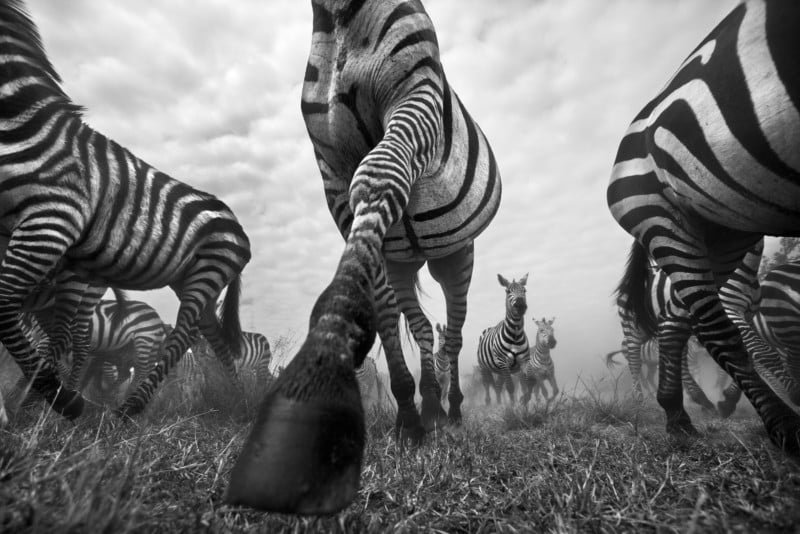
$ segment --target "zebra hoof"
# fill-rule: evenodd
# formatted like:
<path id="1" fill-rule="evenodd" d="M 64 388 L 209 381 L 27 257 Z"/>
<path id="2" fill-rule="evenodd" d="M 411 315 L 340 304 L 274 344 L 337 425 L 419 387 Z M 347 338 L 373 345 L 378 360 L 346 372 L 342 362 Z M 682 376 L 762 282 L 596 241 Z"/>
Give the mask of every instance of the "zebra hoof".
<path id="1" fill-rule="evenodd" d="M 720 417 L 724 419 L 729 417 L 735 410 L 739 399 L 731 399 L 725 398 L 717 403 L 717 411 Z"/>
<path id="2" fill-rule="evenodd" d="M 113 415 L 118 418 L 124 421 L 128 420 L 132 420 L 135 416 L 139 414 L 143 411 L 143 407 L 137 404 L 125 402 L 118 408 L 114 410 Z"/>
<path id="3" fill-rule="evenodd" d="M 83 412 L 85 402 L 80 392 L 61 388 L 50 403 L 53 410 L 70 420 L 78 418 Z"/>
<path id="4" fill-rule="evenodd" d="M 363 413 L 351 404 L 316 401 L 301 402 L 289 399 L 277 391 L 272 391 L 263 401 L 259 413 L 233 469 L 225 500 L 231 505 L 242 505 L 266 511 L 317 515 L 334 513 L 348 505 L 355 498 L 358 488 L 365 437 Z"/>

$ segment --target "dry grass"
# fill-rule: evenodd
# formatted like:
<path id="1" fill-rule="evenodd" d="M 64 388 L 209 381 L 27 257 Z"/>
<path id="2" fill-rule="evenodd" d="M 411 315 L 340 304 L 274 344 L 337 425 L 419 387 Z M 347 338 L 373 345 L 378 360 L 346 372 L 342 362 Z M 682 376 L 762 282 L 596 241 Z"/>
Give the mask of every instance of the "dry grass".
<path id="1" fill-rule="evenodd" d="M 592 532 L 657 531 L 661 532 L 794 531 L 800 522 L 800 467 L 770 445 L 759 421 L 749 413 L 724 421 L 695 418 L 702 433 L 698 438 L 671 438 L 663 433 L 663 416 L 655 404 L 638 405 L 623 397 L 562 397 L 550 406 L 532 409 L 468 407 L 463 427 L 432 434 L 423 447 L 402 449 L 393 439 L 393 414 L 381 407 L 368 411 L 368 438 L 359 497 L 350 507 L 333 517 L 301 518 L 231 508 L 221 503 L 231 467 L 245 436 L 261 388 L 250 388 L 247 402 L 237 408 L 224 379 L 212 379 L 204 396 L 188 400 L 165 391 L 140 422 L 124 425 L 100 411 L 71 424 L 38 407 L 19 414 L 10 427 L 0 432 L 0 532 L 417 532 Z"/>

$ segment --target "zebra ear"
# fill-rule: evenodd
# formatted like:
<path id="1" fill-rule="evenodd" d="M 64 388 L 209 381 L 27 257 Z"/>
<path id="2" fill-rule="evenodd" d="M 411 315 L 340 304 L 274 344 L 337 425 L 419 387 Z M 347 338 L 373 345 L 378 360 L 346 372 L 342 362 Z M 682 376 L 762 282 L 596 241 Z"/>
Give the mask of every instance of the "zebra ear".
<path id="1" fill-rule="evenodd" d="M 525 285 L 527 281 L 528 275 L 528 273 L 526 273 L 519 281 L 519 282 L 521 285 Z"/>
<path id="2" fill-rule="evenodd" d="M 504 278 L 501 274 L 498 273 L 497 277 L 499 282 L 502 286 L 507 288 L 509 285 L 509 284 L 508 280 Z"/>

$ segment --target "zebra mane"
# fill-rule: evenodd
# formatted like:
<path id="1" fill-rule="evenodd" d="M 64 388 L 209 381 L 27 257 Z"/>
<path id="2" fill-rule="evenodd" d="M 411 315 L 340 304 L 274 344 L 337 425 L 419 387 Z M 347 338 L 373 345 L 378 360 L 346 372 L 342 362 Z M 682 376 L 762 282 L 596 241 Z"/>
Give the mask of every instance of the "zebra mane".
<path id="1" fill-rule="evenodd" d="M 23 43 L 22 52 L 31 62 L 16 61 L 0 63 L 0 79 L 7 80 L 17 78 L 20 74 L 37 76 L 47 83 L 44 91 L 60 100 L 60 104 L 67 110 L 79 114 L 83 111 L 83 107 L 73 103 L 61 86 L 62 80 L 47 56 L 38 28 L 28 12 L 22 0 L 5 0 L 0 6 L 0 36 L 10 36 Z M 20 50 L 20 45 L 7 42 L 0 42 L 0 49 L 6 53 L 9 48 Z M 30 97 L 26 98 L 20 97 L 20 104 L 30 104 Z M 14 103 L 15 97 L 8 97 L 3 100 L 7 103 Z"/>

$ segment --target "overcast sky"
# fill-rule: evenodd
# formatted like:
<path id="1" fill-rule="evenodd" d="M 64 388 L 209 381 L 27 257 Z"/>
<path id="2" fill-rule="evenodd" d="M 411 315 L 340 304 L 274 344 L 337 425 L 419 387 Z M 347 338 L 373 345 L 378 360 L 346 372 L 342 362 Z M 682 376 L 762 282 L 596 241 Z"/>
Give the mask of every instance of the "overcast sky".
<path id="1" fill-rule="evenodd" d="M 631 239 L 610 216 L 604 196 L 618 142 L 633 116 L 658 91 L 686 55 L 736 3 L 731 0 L 493 0 L 429 0 L 424 2 L 437 30 L 442 62 L 449 80 L 492 144 L 504 182 L 500 212 L 476 242 L 476 258 L 461 360 L 462 369 L 472 369 L 479 332 L 504 318 L 504 292 L 496 280 L 499 272 L 509 279 L 528 274 L 528 333 L 534 332 L 532 318 L 554 317 L 558 346 L 553 352 L 560 385 L 571 390 L 579 373 L 585 378 L 606 374 L 600 355 L 619 346 L 621 332 L 611 294 L 622 271 Z M 317 296 L 330 280 L 344 245 L 324 202 L 322 185 L 300 112 L 301 85 L 311 38 L 310 0 L 29 0 L 28 6 L 42 34 L 47 51 L 73 101 L 86 107 L 85 120 L 164 172 L 221 198 L 232 208 L 249 234 L 254 255 L 244 272 L 242 317 L 245 329 L 263 332 L 272 342 L 281 335 L 305 336 L 309 313 Z M 423 269 L 424 305 L 432 322 L 445 320 L 443 297 L 438 287 Z M 174 323 L 178 301 L 170 291 L 133 294 L 153 305 L 167 322 Z M 406 355 L 410 366 L 418 369 L 418 355 Z"/>

